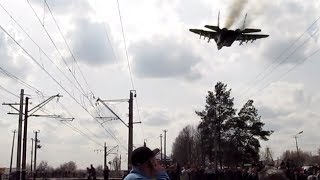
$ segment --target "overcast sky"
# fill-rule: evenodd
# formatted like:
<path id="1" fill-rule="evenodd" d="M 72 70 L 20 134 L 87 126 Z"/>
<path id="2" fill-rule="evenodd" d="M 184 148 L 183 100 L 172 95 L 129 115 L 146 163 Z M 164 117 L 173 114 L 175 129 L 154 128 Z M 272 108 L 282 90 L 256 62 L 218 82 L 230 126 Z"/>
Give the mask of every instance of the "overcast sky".
<path id="1" fill-rule="evenodd" d="M 320 2 L 316 0 L 302 1 L 303 0 L 259 1 L 249 0 L 231 28 L 238 28 L 242 26 L 244 15 L 248 11 L 247 27 L 260 29 L 271 37 L 240 46 L 236 43 L 231 47 L 218 51 L 214 42 L 208 43 L 197 35 L 189 32 L 188 28 L 203 28 L 205 24 L 216 25 L 218 11 L 221 11 L 220 26 L 224 26 L 233 4 L 233 0 L 141 0 L 137 1 L 119 0 L 130 65 L 139 108 L 134 104 L 134 121 L 141 119 L 142 123 L 134 125 L 134 143 L 136 147 L 142 145 L 145 138 L 151 148 L 159 147 L 159 135 L 167 128 L 167 152 L 171 153 L 171 147 L 175 137 L 184 126 L 190 124 L 196 125 L 200 120 L 193 111 L 204 108 L 206 94 L 219 81 L 225 82 L 235 98 L 235 105 L 238 110 L 251 97 L 254 101 L 267 130 L 275 130 L 268 142 L 261 142 L 262 148 L 269 146 L 274 153 L 274 158 L 280 157 L 282 151 L 295 149 L 294 135 L 303 130 L 303 134 L 299 135 L 298 141 L 301 149 L 315 153 L 319 146 L 320 108 L 320 99 L 318 75 L 320 54 L 314 54 L 319 48 L 318 22 L 309 27 L 318 18 Z M 84 168 L 92 163 L 96 165 L 103 163 L 102 153 L 95 153 L 94 149 L 101 149 L 104 142 L 109 146 L 119 145 L 118 153 L 123 155 L 123 168 L 126 164 L 127 128 L 119 121 L 103 122 L 103 127 L 93 117 L 111 115 L 102 104 L 97 105 L 94 98 L 109 99 L 127 99 L 132 88 L 116 1 L 48 0 L 47 2 L 73 55 L 68 48 L 43 0 L 29 0 L 39 19 L 34 14 L 27 1 L 3 0 L 1 4 L 19 24 L 17 24 L 1 9 L 0 24 L 34 59 L 36 63 L 2 30 L 0 30 L 0 67 L 41 91 L 43 96 L 0 72 L 0 102 L 17 102 L 20 89 L 25 89 L 25 93 L 29 95 L 34 106 L 50 96 L 59 93 L 63 95 L 58 101 L 55 99 L 45 106 L 46 113 L 59 114 L 66 118 L 75 117 L 74 121 L 67 125 L 58 119 L 29 117 L 28 151 L 31 147 L 30 138 L 34 136 L 32 130 L 40 130 L 39 137 L 42 147 L 38 152 L 38 161 L 47 160 L 52 167 L 73 159 L 79 167 Z M 18 116 L 5 114 L 14 111 L 7 106 L 0 106 L 0 167 L 9 166 L 13 130 L 17 128 Z M 127 122 L 128 102 L 109 104 L 123 120 Z M 2 87 L 16 95 L 5 92 Z M 50 39 L 56 44 L 57 51 Z M 109 160 L 113 158 L 111 154 Z"/>

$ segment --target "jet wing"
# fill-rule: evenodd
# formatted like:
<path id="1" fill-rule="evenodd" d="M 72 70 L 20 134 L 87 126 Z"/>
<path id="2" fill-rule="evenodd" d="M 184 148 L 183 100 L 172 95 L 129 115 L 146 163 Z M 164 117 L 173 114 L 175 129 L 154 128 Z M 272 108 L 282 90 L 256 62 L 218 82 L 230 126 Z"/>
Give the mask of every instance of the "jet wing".
<path id="1" fill-rule="evenodd" d="M 200 35 L 201 38 L 201 36 L 208 37 L 210 39 L 215 38 L 216 34 L 216 32 L 211 31 L 207 31 L 199 29 L 190 29 L 188 30 L 192 32 Z"/>
<path id="2" fill-rule="evenodd" d="M 261 32 L 261 29 L 257 29 L 247 28 L 240 31 L 243 33 L 252 33 Z"/>
<path id="3" fill-rule="evenodd" d="M 247 41 L 253 41 L 259 39 L 268 37 L 270 35 L 256 34 L 241 34 L 237 37 L 236 41 L 242 41 L 240 42 Z"/>

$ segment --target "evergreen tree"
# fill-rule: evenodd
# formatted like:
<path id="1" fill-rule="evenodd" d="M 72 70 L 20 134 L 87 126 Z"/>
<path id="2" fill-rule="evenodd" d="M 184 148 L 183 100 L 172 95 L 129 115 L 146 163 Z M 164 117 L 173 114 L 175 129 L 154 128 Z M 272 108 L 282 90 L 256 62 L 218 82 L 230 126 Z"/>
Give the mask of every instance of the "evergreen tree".
<path id="1" fill-rule="evenodd" d="M 227 120 L 231 118 L 235 115 L 236 110 L 233 108 L 234 104 L 233 102 L 234 98 L 231 98 L 230 93 L 231 95 L 231 89 L 227 90 L 227 85 L 219 81 L 215 86 L 214 91 L 215 92 L 209 91 L 206 99 L 206 103 L 204 111 L 197 111 L 196 114 L 201 118 L 201 122 L 198 127 L 202 138 L 203 149 L 205 153 L 208 157 L 209 161 L 213 162 L 215 160 L 216 167 L 219 159 L 220 167 L 222 169 L 222 156 L 223 158 L 222 149 L 222 145 L 225 144 L 227 126 L 226 125 Z"/>
<path id="2" fill-rule="evenodd" d="M 268 140 L 268 138 L 272 133 L 272 131 L 263 130 L 264 123 L 261 120 L 261 116 L 259 116 L 257 110 L 253 104 L 254 100 L 248 100 L 246 104 L 242 107 L 238 114 L 238 116 L 231 119 L 227 121 L 228 131 L 228 141 L 235 147 L 234 151 L 239 151 L 234 153 L 239 157 L 235 159 L 238 163 L 244 164 L 242 163 L 247 163 L 254 162 L 259 160 L 259 152 L 260 144 L 259 139 L 264 141 Z"/>

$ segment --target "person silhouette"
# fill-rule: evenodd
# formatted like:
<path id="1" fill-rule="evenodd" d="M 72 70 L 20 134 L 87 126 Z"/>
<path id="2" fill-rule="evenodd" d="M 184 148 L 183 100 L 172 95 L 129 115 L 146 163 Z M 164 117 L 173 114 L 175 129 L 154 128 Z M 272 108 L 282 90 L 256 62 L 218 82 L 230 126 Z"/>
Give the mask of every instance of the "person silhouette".
<path id="1" fill-rule="evenodd" d="M 90 171 L 91 169 L 91 173 L 93 180 L 96 180 L 96 171 L 92 164 L 89 166 L 91 167 Z"/>

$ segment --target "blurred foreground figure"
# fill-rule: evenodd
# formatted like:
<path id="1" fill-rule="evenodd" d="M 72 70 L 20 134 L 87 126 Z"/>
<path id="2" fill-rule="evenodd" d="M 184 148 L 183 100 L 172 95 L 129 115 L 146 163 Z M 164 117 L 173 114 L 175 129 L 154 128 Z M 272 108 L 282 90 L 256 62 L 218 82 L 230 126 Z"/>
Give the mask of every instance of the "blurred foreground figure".
<path id="1" fill-rule="evenodd" d="M 159 149 L 156 149 L 152 151 L 149 148 L 145 147 L 139 147 L 132 152 L 131 163 L 132 161 L 132 169 L 128 175 L 123 179 L 126 180 L 147 180 L 151 179 L 162 180 L 170 180 L 170 179 L 164 168 L 156 161 L 155 156 L 159 153 Z"/>
<path id="2" fill-rule="evenodd" d="M 259 180 L 288 180 L 282 170 L 279 170 L 273 167 L 268 167 L 264 168 L 260 173 L 259 171 Z"/>

